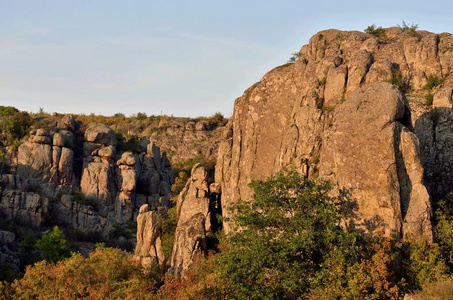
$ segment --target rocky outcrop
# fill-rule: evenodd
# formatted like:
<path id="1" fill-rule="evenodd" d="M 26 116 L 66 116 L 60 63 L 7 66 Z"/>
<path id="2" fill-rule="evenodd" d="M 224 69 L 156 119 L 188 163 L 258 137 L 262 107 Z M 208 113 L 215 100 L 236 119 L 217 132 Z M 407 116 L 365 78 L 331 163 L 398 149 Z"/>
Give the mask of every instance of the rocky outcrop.
<path id="1" fill-rule="evenodd" d="M 49 199 L 31 191 L 27 191 L 28 187 L 22 184 L 20 177 L 8 174 L 3 174 L 0 179 L 0 210 L 7 219 L 13 220 L 19 224 L 39 227 L 44 221 L 47 216 L 49 216 Z"/>
<path id="2" fill-rule="evenodd" d="M 196 260 L 204 258 L 207 254 L 207 240 L 205 228 L 205 224 L 206 220 L 202 213 L 198 213 L 180 225 L 178 221 L 178 226 L 176 230 L 174 244 L 172 252 L 171 267 L 169 271 L 171 274 L 178 275 L 184 275 L 183 272 L 191 267 Z"/>
<path id="3" fill-rule="evenodd" d="M 57 224 L 67 226 L 86 233 L 96 233 L 108 238 L 114 224 L 123 225 L 136 220 L 141 205 L 149 204 L 151 209 L 164 213 L 170 207 L 169 196 L 174 179 L 171 165 L 165 152 L 161 154 L 160 147 L 147 139 L 140 140 L 144 147 L 143 152 L 136 154 L 126 151 L 118 151 L 115 132 L 104 124 L 91 124 L 86 128 L 83 136 L 74 132 L 77 126 L 72 116 L 59 117 L 53 116 L 45 119 L 47 129 L 32 130 L 29 137 L 19 148 L 15 175 L 3 175 L 1 182 L 0 209 L 6 216 L 24 225 L 41 226 L 46 218 Z M 79 171 L 77 176 L 76 167 Z"/>
<path id="4" fill-rule="evenodd" d="M 134 259 L 139 261 L 145 269 L 150 266 L 154 262 L 163 263 L 165 259 L 161 246 L 162 228 L 162 217 L 155 211 L 151 211 L 149 205 L 145 204 L 140 209 L 140 213 L 137 218 L 137 242 L 135 250 Z"/>
<path id="5" fill-rule="evenodd" d="M 207 249 L 207 239 L 206 234 L 211 231 L 211 208 L 209 196 L 208 179 L 208 175 L 205 167 L 200 164 L 196 164 L 192 169 L 191 176 L 184 188 L 178 196 L 177 207 L 177 214 L 178 220 L 171 260 L 171 273 L 179 275 L 193 264 L 195 258 L 205 256 Z"/>
<path id="6" fill-rule="evenodd" d="M 98 205 L 100 214 L 106 217 L 110 213 L 112 213 L 116 197 L 115 176 L 115 165 L 112 157 L 115 152 L 116 142 L 115 133 L 108 126 L 100 124 L 92 124 L 85 130 L 83 149 L 83 171 L 80 184 L 81 192 L 87 197 L 95 200 Z M 111 149 L 108 151 L 103 149 Z"/>
<path id="7" fill-rule="evenodd" d="M 181 192 L 178 197 L 177 204 L 177 210 L 178 224 L 183 224 L 197 214 L 201 213 L 207 222 L 206 223 L 206 231 L 209 232 L 211 224 L 210 223 L 211 215 L 208 182 L 208 174 L 205 167 L 200 164 L 196 164 L 192 169 L 190 178 Z"/>
<path id="8" fill-rule="evenodd" d="M 387 28 L 382 39 L 366 33 L 329 30 L 319 32 L 311 38 L 309 44 L 302 47 L 298 61 L 273 69 L 235 101 L 234 113 L 227 126 L 219 151 L 215 177 L 221 194 L 223 212 L 228 216 L 227 207 L 239 199 L 250 200 L 252 191 L 248 185 L 252 180 L 263 179 L 289 165 L 295 166 L 299 172 L 309 178 L 326 177 L 334 181 L 339 191 L 358 203 L 358 216 L 369 225 L 378 219 L 388 235 L 399 237 L 407 234 L 431 238 L 430 195 L 440 195 L 452 191 L 451 177 L 453 157 L 450 144 L 452 134 L 448 113 L 425 105 L 423 88 L 430 76 L 446 77 L 445 81 L 433 90 L 435 105 L 447 106 L 450 111 L 452 79 L 447 75 L 453 64 L 451 34 L 439 35 L 423 31 L 412 34 L 399 28 Z M 372 85 L 383 81 L 393 81 L 410 96 L 405 97 L 387 84 Z M 224 224 L 226 232 L 230 230 L 229 224 Z"/>
<path id="9" fill-rule="evenodd" d="M 345 102 L 335 110 L 332 126 L 324 132 L 319 171 L 319 175 L 336 183 L 338 193 L 356 206 L 356 223 L 370 231 L 383 227 L 386 235 L 398 238 L 404 235 L 424 236 L 432 240 L 431 221 L 431 206 L 430 197 L 423 183 L 423 169 L 419 160 L 418 139 L 407 128 L 411 126 L 409 105 L 405 97 L 398 88 L 387 83 L 376 83 L 365 86 L 347 97 Z"/>
<path id="10" fill-rule="evenodd" d="M 32 185 L 38 185 L 42 183 L 51 183 L 59 185 L 68 185 L 73 183 L 73 160 L 74 154 L 72 149 L 68 148 L 73 146 L 74 140 L 74 136 L 72 132 L 66 131 L 51 134 L 48 130 L 42 129 L 31 131 L 29 140 L 21 144 L 18 150 L 18 159 L 17 174 L 24 180 L 29 180 Z"/>

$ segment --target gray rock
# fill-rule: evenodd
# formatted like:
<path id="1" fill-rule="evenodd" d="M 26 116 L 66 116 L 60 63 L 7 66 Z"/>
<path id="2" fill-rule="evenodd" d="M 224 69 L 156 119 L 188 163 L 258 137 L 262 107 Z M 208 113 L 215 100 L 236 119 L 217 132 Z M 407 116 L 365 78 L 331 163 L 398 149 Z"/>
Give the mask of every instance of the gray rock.
<path id="1" fill-rule="evenodd" d="M 86 128 L 84 139 L 85 137 L 85 141 L 94 143 L 101 144 L 108 146 L 116 146 L 117 142 L 115 134 L 115 132 L 107 126 L 102 124 L 90 124 L 87 129 Z"/>
<path id="2" fill-rule="evenodd" d="M 202 213 L 194 215 L 184 223 L 178 225 L 175 235 L 175 240 L 172 253 L 170 273 L 184 276 L 183 272 L 191 267 L 197 258 L 204 258 L 207 253 L 207 239 L 205 229 L 205 219 Z"/>

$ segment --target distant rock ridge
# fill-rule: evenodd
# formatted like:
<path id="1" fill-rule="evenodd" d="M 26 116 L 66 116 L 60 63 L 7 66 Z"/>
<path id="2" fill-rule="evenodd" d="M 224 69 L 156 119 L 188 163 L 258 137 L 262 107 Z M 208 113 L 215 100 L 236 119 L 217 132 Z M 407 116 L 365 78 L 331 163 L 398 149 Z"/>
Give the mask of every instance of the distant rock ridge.
<path id="1" fill-rule="evenodd" d="M 383 30 L 385 34 L 378 37 L 366 33 L 354 31 L 324 30 L 316 34 L 301 48 L 297 62 L 273 69 L 235 101 L 234 114 L 230 119 L 219 148 L 215 179 L 221 193 L 223 212 L 228 215 L 227 207 L 241 199 L 245 201 L 251 199 L 252 189 L 247 185 L 254 179 L 263 179 L 289 165 L 295 166 L 299 172 L 309 178 L 323 177 L 332 180 L 339 195 L 357 204 L 356 213 L 362 227 L 368 230 L 384 230 L 386 235 L 398 238 L 409 235 L 420 238 L 432 239 L 431 214 L 431 198 L 441 196 L 453 190 L 453 133 L 452 96 L 453 78 L 449 75 L 453 69 L 453 36 L 447 33 L 437 34 L 424 31 L 412 31 L 394 27 Z M 438 86 L 424 87 L 433 78 L 443 79 Z M 429 94 L 433 95 L 433 106 L 428 102 Z M 229 224 L 223 224 L 227 232 L 231 230 Z M 399 85 L 393 87 L 389 82 Z"/>
<path id="2" fill-rule="evenodd" d="M 165 210 L 170 207 L 169 196 L 174 179 L 170 163 L 165 152 L 161 154 L 160 148 L 151 141 L 143 139 L 144 151 L 138 154 L 117 151 L 117 142 L 115 132 L 104 124 L 90 124 L 85 130 L 82 143 L 77 146 L 74 117 L 66 116 L 56 123 L 62 128 L 39 129 L 31 131 L 28 139 L 19 146 L 17 157 L 17 166 L 15 175 L 5 174 L 1 176 L 0 187 L 0 211 L 8 217 L 24 225 L 41 226 L 50 217 L 53 223 L 64 225 L 86 233 L 95 232 L 105 237 L 109 236 L 115 225 L 120 225 L 135 221 L 143 204 L 149 204 L 152 210 Z M 77 178 L 73 170 L 77 159 L 81 160 L 81 177 Z"/>

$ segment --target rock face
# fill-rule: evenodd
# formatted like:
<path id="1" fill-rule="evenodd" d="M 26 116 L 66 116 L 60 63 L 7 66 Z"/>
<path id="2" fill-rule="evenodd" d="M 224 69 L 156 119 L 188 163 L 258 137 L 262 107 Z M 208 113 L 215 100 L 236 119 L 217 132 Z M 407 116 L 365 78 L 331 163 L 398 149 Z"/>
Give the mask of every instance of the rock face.
<path id="1" fill-rule="evenodd" d="M 289 165 L 295 166 L 299 172 L 309 178 L 324 177 L 333 180 L 342 196 L 357 203 L 357 214 L 369 230 L 373 224 L 383 227 L 388 235 L 399 238 L 405 235 L 431 238 L 431 215 L 430 196 L 438 196 L 452 191 L 453 154 L 451 150 L 451 115 L 453 78 L 446 76 L 453 65 L 453 37 L 449 34 L 435 34 L 419 30 L 415 36 L 398 28 L 387 28 L 384 40 L 363 32 L 322 31 L 313 36 L 308 45 L 302 46 L 298 61 L 273 69 L 235 101 L 234 113 L 227 126 L 219 150 L 215 178 L 221 194 L 223 213 L 228 214 L 226 207 L 240 199 L 245 200 L 251 199 L 251 189 L 247 186 L 251 180 L 263 179 Z M 425 104 L 423 87 L 429 76 L 437 76 L 446 80 L 433 90 L 435 110 Z M 388 84 L 381 81 L 393 81 L 410 94 L 406 97 Z M 226 231 L 230 230 L 229 224 L 223 224 Z"/>
<path id="2" fill-rule="evenodd" d="M 208 182 L 208 175 L 206 169 L 200 164 L 196 164 L 192 170 L 190 178 L 178 197 L 177 206 L 177 214 L 178 220 L 171 260 L 171 267 L 170 272 L 179 275 L 189 268 L 197 257 L 205 257 L 207 250 L 207 239 L 206 235 L 211 229 L 211 215 Z"/>
<path id="3" fill-rule="evenodd" d="M 207 240 L 205 228 L 205 222 L 206 220 L 202 213 L 198 213 L 183 224 L 178 224 L 175 235 L 174 246 L 172 252 L 171 267 L 169 272 L 176 275 L 184 275 L 183 272 L 191 267 L 196 259 L 200 259 L 205 257 L 207 253 Z"/>
<path id="4" fill-rule="evenodd" d="M 108 238 L 114 224 L 121 225 L 136 219 L 143 204 L 150 204 L 150 209 L 165 212 L 170 206 L 168 198 L 174 178 L 170 163 L 165 152 L 161 154 L 160 148 L 151 141 L 143 139 L 146 143 L 145 151 L 138 154 L 130 152 L 117 151 L 117 142 L 115 132 L 106 125 L 92 124 L 86 128 L 84 136 L 75 136 L 76 124 L 73 117 L 67 116 L 61 118 L 51 117 L 51 125 L 60 126 L 31 131 L 29 139 L 20 145 L 18 150 L 16 175 L 2 175 L 0 183 L 0 210 L 6 216 L 24 225 L 41 226 L 46 218 L 51 218 L 52 222 L 85 232 L 96 232 Z M 76 175 L 75 169 L 79 163 L 80 175 Z"/>
<path id="5" fill-rule="evenodd" d="M 151 211 L 147 203 L 140 208 L 140 212 L 137 218 L 137 243 L 136 245 L 134 259 L 138 260 L 145 268 L 153 262 L 164 263 L 165 258 L 161 248 L 162 226 L 162 218 L 156 211 Z"/>
<path id="6" fill-rule="evenodd" d="M 348 96 L 345 102 L 335 110 L 332 126 L 324 132 L 319 171 L 320 176 L 337 183 L 338 193 L 358 206 L 356 222 L 368 230 L 383 226 L 386 235 L 397 238 L 405 235 L 432 237 L 431 226 L 431 206 L 430 197 L 423 183 L 423 168 L 419 160 L 418 139 L 407 128 L 411 126 L 409 105 L 405 97 L 398 88 L 387 83 L 375 83 L 366 86 Z"/>
<path id="7" fill-rule="evenodd" d="M 44 129 L 40 129 L 31 132 L 29 140 L 20 145 L 18 152 L 18 160 L 17 173 L 21 179 L 29 180 L 31 184 L 36 185 L 43 183 L 52 183 L 60 185 L 68 185 L 73 183 L 73 158 L 74 154 L 72 149 L 68 148 L 73 146 L 74 137 L 72 132 L 66 131 L 59 133 L 52 134 L 48 131 Z"/>

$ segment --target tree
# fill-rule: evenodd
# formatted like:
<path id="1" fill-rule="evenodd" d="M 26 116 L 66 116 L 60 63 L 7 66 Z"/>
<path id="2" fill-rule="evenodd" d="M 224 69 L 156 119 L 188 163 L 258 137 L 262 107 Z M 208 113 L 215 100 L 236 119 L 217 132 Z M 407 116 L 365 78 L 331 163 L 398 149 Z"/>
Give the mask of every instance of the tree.
<path id="1" fill-rule="evenodd" d="M 359 297 L 365 299 L 374 294 L 382 298 L 398 296 L 398 289 L 390 280 L 391 274 L 389 266 L 393 257 L 389 255 L 380 255 L 383 250 L 387 254 L 389 249 L 380 247 L 374 248 L 372 244 L 366 244 L 361 233 L 354 229 L 349 204 L 341 199 L 327 196 L 332 186 L 324 180 L 306 180 L 293 170 L 287 170 L 277 174 L 264 181 L 254 181 L 250 185 L 255 191 L 251 202 L 240 201 L 231 208 L 237 211 L 232 220 L 238 228 L 226 238 L 226 242 L 230 248 L 217 256 L 221 276 L 229 280 L 233 297 L 239 299 L 293 299 L 304 298 L 314 294 L 319 298 L 329 299 Z M 371 256 L 380 261 L 374 265 L 380 272 L 363 267 Z M 376 283 L 376 273 L 383 274 Z"/>
<path id="2" fill-rule="evenodd" d="M 62 230 L 59 229 L 58 226 L 54 226 L 53 231 L 43 235 L 36 243 L 36 247 L 41 250 L 44 258 L 49 262 L 55 263 L 64 259 L 70 257 L 71 253 L 69 248 L 66 244 L 66 238 Z"/>

